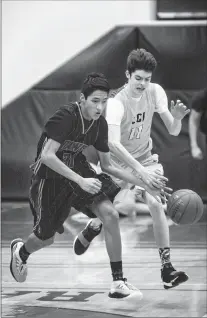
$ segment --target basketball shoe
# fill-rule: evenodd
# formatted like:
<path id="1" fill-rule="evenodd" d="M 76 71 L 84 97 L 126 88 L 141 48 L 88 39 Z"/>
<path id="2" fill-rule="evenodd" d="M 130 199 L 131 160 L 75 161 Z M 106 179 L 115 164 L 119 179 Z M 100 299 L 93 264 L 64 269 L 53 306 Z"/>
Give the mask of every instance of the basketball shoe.
<path id="1" fill-rule="evenodd" d="M 76 237 L 73 244 L 73 247 L 75 254 L 80 255 L 82 255 L 88 248 L 92 240 L 100 233 L 102 228 L 102 224 L 96 228 L 92 227 L 91 222 L 93 221 L 91 220 L 90 219 L 86 226 Z"/>
<path id="2" fill-rule="evenodd" d="M 176 271 L 172 265 L 169 265 L 169 267 L 165 267 L 165 265 L 161 270 L 161 276 L 164 286 L 165 289 L 169 289 L 177 286 L 185 282 L 189 279 L 188 275 L 185 272 L 181 271 Z"/>
<path id="3" fill-rule="evenodd" d="M 132 284 L 128 283 L 126 278 L 125 278 L 122 280 L 113 281 L 111 287 L 109 294 L 108 293 L 109 298 L 122 299 L 128 299 L 135 298 L 139 300 L 143 299 L 143 295 L 140 290 L 133 286 Z"/>
<path id="4" fill-rule="evenodd" d="M 18 238 L 11 242 L 11 256 L 10 267 L 10 271 L 12 275 L 17 282 L 23 282 L 26 280 L 27 274 L 27 264 L 24 262 L 22 260 L 19 254 L 19 251 L 21 247 L 24 243 L 23 243 L 22 239 Z"/>

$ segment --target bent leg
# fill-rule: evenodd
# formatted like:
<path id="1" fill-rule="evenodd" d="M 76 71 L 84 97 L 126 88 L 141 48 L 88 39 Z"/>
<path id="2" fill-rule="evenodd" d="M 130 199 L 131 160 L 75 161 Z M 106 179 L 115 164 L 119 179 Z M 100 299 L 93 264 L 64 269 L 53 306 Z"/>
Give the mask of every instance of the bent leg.
<path id="1" fill-rule="evenodd" d="M 134 190 L 126 189 L 121 190 L 115 198 L 114 201 L 114 206 L 115 208 L 120 214 L 128 216 L 135 214 L 140 211 L 140 202 L 143 202 L 142 196 L 142 192 L 138 187 L 134 187 Z M 142 209 L 146 212 L 150 212 L 145 204 L 144 207 L 142 205 Z"/>
<path id="2" fill-rule="evenodd" d="M 126 279 L 123 278 L 122 261 L 122 247 L 120 231 L 119 224 L 119 215 L 110 200 L 106 200 L 102 201 L 97 204 L 94 204 L 93 209 L 93 213 L 97 215 L 98 218 L 102 221 L 104 229 L 105 239 L 107 251 L 110 259 L 110 263 L 111 267 L 113 280 L 109 294 L 109 298 L 114 298 L 135 297 L 137 300 L 143 297 L 142 293 L 135 287 L 132 285 L 127 283 Z"/>
<path id="3" fill-rule="evenodd" d="M 152 196 L 149 193 L 145 192 L 145 202 L 149 208 L 150 213 L 152 217 L 153 223 L 153 229 L 156 243 L 158 248 L 170 247 L 169 246 L 170 242 L 169 235 L 169 228 L 166 216 L 162 204 L 160 203 Z"/>

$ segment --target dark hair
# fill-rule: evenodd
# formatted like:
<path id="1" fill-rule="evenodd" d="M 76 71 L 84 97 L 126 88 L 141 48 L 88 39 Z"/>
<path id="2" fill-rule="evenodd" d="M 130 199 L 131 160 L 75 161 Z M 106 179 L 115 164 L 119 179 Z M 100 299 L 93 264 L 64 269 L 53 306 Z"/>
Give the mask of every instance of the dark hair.
<path id="1" fill-rule="evenodd" d="M 108 81 L 105 76 L 101 73 L 91 73 L 89 74 L 88 74 L 83 83 L 81 91 L 84 95 L 85 99 L 87 99 L 89 95 L 91 95 L 94 91 L 99 90 L 109 93 L 110 89 L 110 87 Z"/>
<path id="2" fill-rule="evenodd" d="M 150 52 L 148 52 L 144 49 L 138 49 L 130 52 L 127 59 L 127 71 L 128 69 L 130 76 L 134 71 L 139 70 L 143 70 L 147 72 L 153 72 L 155 69 L 157 65 L 156 59 L 154 57 Z"/>

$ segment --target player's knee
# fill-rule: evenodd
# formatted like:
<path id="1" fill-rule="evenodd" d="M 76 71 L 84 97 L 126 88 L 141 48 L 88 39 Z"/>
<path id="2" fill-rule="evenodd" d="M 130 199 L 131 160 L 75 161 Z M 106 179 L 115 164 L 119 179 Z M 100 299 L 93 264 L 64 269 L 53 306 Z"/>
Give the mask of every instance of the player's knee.
<path id="1" fill-rule="evenodd" d="M 162 211 L 162 204 L 155 199 L 155 198 L 151 196 L 147 198 L 147 204 L 149 208 L 149 209 L 153 211 L 153 210 L 158 211 L 156 212 Z"/>
<path id="2" fill-rule="evenodd" d="M 119 213 L 123 215 L 130 215 L 135 209 L 135 203 L 133 204 L 129 203 L 131 204 L 127 204 L 123 202 L 115 202 L 114 205 L 115 208 L 118 212 Z"/>
<path id="3" fill-rule="evenodd" d="M 108 207 L 105 211 L 105 212 L 103 216 L 102 220 L 104 224 L 104 225 L 108 225 L 113 224 L 117 222 L 119 222 L 119 214 L 117 210 L 113 207 Z"/>
<path id="4" fill-rule="evenodd" d="M 155 222 L 160 222 L 160 221 L 163 217 L 164 214 L 165 216 L 164 208 L 163 210 L 162 204 L 155 200 L 156 201 L 151 202 L 151 205 L 148 205 L 150 212 L 150 213 L 152 217 Z"/>

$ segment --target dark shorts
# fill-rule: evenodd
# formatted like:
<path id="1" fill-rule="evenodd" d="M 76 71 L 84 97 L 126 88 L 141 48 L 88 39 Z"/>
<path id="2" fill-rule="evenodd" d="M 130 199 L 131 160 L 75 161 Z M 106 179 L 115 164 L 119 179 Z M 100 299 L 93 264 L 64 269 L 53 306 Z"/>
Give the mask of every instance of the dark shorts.
<path id="1" fill-rule="evenodd" d="M 65 178 L 49 179 L 42 179 L 37 176 L 33 177 L 29 193 L 30 205 L 34 218 L 34 223 L 33 232 L 39 239 L 44 240 L 48 239 L 54 236 L 55 234 L 67 218 L 72 207 L 90 217 L 96 217 L 92 212 L 91 207 L 94 201 L 102 200 L 103 197 L 108 198 L 112 202 L 120 190 L 119 186 L 106 174 L 96 174 L 92 176 L 90 172 L 88 177 L 97 177 L 102 183 L 102 187 L 100 192 L 95 195 L 93 195 L 83 190 L 75 183 Z M 87 175 L 87 169 L 84 174 Z"/>

